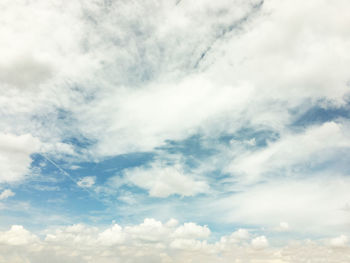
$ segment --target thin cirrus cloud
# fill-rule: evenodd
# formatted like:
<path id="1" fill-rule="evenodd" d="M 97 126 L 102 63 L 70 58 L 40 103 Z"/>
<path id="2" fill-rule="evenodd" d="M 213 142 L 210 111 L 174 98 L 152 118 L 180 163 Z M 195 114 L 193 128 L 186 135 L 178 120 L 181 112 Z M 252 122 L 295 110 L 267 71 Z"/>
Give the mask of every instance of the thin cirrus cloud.
<path id="1" fill-rule="evenodd" d="M 80 262 L 183 262 L 190 259 L 197 262 L 319 262 L 327 258 L 328 262 L 346 262 L 349 246 L 349 160 L 350 154 L 349 121 L 349 75 L 350 59 L 349 2 L 345 0 L 331 2 L 323 0 L 299 1 L 256 0 L 181 1 L 61 1 L 1 1 L 0 33 L 0 195 L 1 203 L 0 262 L 46 262 L 48 257 L 55 261 Z"/>

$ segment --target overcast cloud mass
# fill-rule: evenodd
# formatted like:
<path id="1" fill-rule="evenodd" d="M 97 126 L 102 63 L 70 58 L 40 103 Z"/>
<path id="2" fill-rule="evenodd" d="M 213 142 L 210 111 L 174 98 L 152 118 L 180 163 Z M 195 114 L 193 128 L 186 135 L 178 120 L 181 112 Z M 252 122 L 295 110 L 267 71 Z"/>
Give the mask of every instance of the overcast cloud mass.
<path id="1" fill-rule="evenodd" d="M 0 263 L 32 262 L 103 263 L 183 263 L 187 262 L 268 263 L 350 263 L 350 2 L 346 0 L 197 0 L 87 0 L 1 0 L 0 9 Z"/>

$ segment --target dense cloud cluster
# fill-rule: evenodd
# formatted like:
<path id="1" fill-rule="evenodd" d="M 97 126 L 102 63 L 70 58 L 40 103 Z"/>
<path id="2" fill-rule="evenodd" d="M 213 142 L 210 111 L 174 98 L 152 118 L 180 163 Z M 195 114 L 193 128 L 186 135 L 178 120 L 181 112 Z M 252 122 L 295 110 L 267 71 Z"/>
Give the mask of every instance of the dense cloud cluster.
<path id="1" fill-rule="evenodd" d="M 54 229 L 45 230 L 40 238 L 18 225 L 11 226 L 11 230 L 0 232 L 0 262 L 47 262 L 48 258 L 52 262 L 96 262 L 100 263 L 119 262 L 170 262 L 255 262 L 278 263 L 301 262 L 347 262 L 349 258 L 349 247 L 347 237 L 342 236 L 327 240 L 316 242 L 307 241 L 300 243 L 291 243 L 281 248 L 270 248 L 266 236 L 255 236 L 244 229 L 240 229 L 227 236 L 223 236 L 219 241 L 213 242 L 209 239 L 211 232 L 207 226 L 201 226 L 194 223 L 185 223 L 179 226 L 176 220 L 172 219 L 165 223 L 148 218 L 142 224 L 122 227 L 117 224 L 105 229 L 101 229 L 80 224 Z"/>

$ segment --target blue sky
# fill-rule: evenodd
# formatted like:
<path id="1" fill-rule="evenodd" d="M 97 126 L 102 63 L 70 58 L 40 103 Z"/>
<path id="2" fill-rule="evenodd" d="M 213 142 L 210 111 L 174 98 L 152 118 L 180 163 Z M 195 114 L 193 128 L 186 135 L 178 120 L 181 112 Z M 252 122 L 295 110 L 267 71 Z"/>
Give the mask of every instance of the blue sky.
<path id="1" fill-rule="evenodd" d="M 69 1 L 55 0 L 15 1 L 5 0 L 0 5 L 0 160 L 0 262 L 48 262 L 90 262 L 266 262 L 270 263 L 319 262 L 345 262 L 349 261 L 350 213 L 350 101 L 349 50 L 350 40 L 348 2 L 272 0 L 131 1 L 115 0 Z"/>

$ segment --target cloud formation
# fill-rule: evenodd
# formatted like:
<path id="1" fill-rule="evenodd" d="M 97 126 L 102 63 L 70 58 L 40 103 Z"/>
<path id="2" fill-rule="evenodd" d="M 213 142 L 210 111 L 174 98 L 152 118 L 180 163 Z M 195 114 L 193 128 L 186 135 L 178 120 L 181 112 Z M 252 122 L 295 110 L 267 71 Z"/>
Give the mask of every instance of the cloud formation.
<path id="1" fill-rule="evenodd" d="M 276 262 L 347 262 L 349 251 L 350 126 L 349 81 L 350 56 L 349 1 L 303 0 L 204 0 L 134 1 L 112 0 L 76 1 L 50 0 L 3 0 L 0 4 L 1 13 L 0 20 L 0 210 L 1 229 L 10 229 L 0 232 L 0 262 L 55 262 Z M 116 218 L 122 222 L 105 228 L 100 227 Z M 165 222 L 168 217 L 179 218 Z"/>
<path id="2" fill-rule="evenodd" d="M 41 239 L 20 226 L 12 226 L 10 230 L 0 233 L 0 246 L 1 252 L 0 260 L 4 262 L 46 262 L 48 254 L 52 263 L 64 260 L 68 262 L 96 262 L 100 263 L 117 262 L 186 262 L 190 261 L 213 262 L 272 262 L 287 263 L 308 261 L 309 262 L 319 262 L 327 254 L 327 262 L 344 262 L 348 259 L 346 255 L 350 247 L 341 241 L 347 238 L 343 236 L 329 240 L 316 242 L 306 241 L 298 243 L 293 243 L 280 248 L 269 248 L 267 237 L 250 235 L 247 230 L 241 229 L 232 233 L 230 237 L 223 236 L 220 241 L 214 242 L 209 241 L 210 230 L 205 226 L 200 226 L 193 223 L 188 223 L 178 226 L 170 222 L 164 224 L 153 219 L 146 219 L 139 225 L 122 227 L 115 224 L 106 229 L 101 229 L 80 224 L 54 229 L 46 230 L 45 237 Z"/>
<path id="3" fill-rule="evenodd" d="M 0 194 L 0 200 L 4 200 L 15 195 L 15 194 L 12 190 L 8 189 L 3 190 Z"/>
<path id="4" fill-rule="evenodd" d="M 36 138 L 29 134 L 19 135 L 19 136 L 12 134 L 7 133 L 3 134 L 0 133 L 0 182 L 11 182 L 21 180 L 29 171 L 30 165 L 32 161 L 30 155 L 40 150 L 40 141 Z"/>
<path id="5" fill-rule="evenodd" d="M 192 176 L 181 171 L 181 167 L 172 166 L 166 167 L 168 166 L 163 167 L 159 164 L 154 164 L 149 168 L 136 168 L 129 170 L 125 170 L 125 176 L 127 181 L 139 187 L 144 188 L 148 190 L 150 196 L 159 197 L 167 197 L 173 194 L 177 194 L 181 196 L 192 196 L 201 193 L 206 192 L 210 189 L 205 181 L 195 180 Z"/>
<path id="6" fill-rule="evenodd" d="M 77 182 L 77 185 L 80 187 L 88 187 L 86 188 L 92 187 L 95 183 L 96 177 L 91 176 L 87 176 L 85 177 L 84 177 Z"/>

